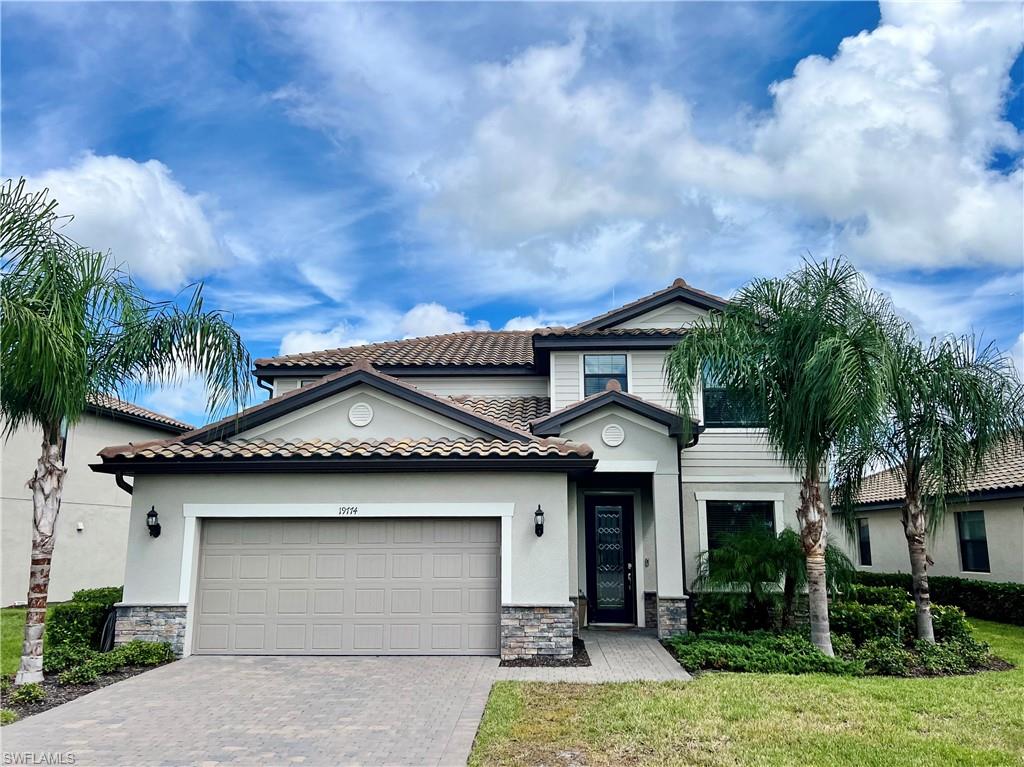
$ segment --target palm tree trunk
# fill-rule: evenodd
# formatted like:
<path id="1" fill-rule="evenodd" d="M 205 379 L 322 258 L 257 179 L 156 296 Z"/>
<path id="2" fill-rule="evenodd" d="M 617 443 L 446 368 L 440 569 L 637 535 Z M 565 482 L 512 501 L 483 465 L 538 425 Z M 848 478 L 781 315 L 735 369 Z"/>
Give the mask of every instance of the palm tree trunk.
<path id="1" fill-rule="evenodd" d="M 825 564 L 825 553 L 827 542 L 827 511 L 821 497 L 820 486 L 816 476 L 804 475 L 801 482 L 801 502 L 797 513 L 801 525 L 800 536 L 806 558 L 807 582 L 812 643 L 828 656 L 834 656 L 830 634 L 827 587 Z"/>
<path id="2" fill-rule="evenodd" d="M 43 643 L 51 563 L 55 539 L 55 529 L 66 470 L 63 460 L 65 440 L 59 427 L 46 428 L 41 454 L 34 474 L 28 484 L 33 496 L 33 530 L 31 564 L 23 647 L 20 666 L 15 679 L 15 685 L 42 681 Z"/>
<path id="3" fill-rule="evenodd" d="M 931 611 L 926 542 L 927 524 L 922 504 L 919 497 L 912 493 L 907 496 L 903 509 L 903 523 L 908 544 L 912 576 L 912 587 L 915 604 L 917 633 L 918 638 L 934 644 L 935 640 Z"/>

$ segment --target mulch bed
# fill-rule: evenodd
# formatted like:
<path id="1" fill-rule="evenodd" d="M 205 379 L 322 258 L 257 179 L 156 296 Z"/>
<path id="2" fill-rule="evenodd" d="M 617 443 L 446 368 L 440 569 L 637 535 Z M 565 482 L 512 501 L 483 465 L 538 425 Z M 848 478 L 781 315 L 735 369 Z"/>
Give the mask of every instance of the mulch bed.
<path id="1" fill-rule="evenodd" d="M 16 703 L 9 700 L 10 692 L 6 691 L 0 695 L 0 707 L 12 710 L 17 714 L 19 720 L 32 715 L 40 713 L 102 688 L 160 666 L 141 666 L 139 667 L 127 667 L 115 672 L 98 677 L 94 682 L 87 684 L 71 684 L 63 685 L 58 682 L 58 674 L 44 675 L 44 680 L 40 683 L 47 694 L 44 700 L 34 703 Z"/>
<path id="2" fill-rule="evenodd" d="M 536 656 L 532 658 L 511 660 L 502 660 L 499 666 L 506 667 L 588 667 L 592 665 L 583 640 L 575 637 L 573 643 L 573 657 L 568 660 L 559 660 L 546 656 Z"/>

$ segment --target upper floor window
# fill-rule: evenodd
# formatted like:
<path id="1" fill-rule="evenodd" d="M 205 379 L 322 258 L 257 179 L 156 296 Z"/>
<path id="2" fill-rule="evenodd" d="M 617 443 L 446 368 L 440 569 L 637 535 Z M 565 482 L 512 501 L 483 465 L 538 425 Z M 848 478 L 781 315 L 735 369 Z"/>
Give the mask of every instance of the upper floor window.
<path id="1" fill-rule="evenodd" d="M 990 572 L 990 566 L 984 515 L 984 511 L 965 511 L 956 513 L 962 570 L 968 572 Z"/>
<path id="2" fill-rule="evenodd" d="M 750 427 L 763 425 L 764 419 L 759 417 L 756 404 L 735 391 L 723 386 L 707 373 L 705 373 L 703 383 L 703 402 L 704 424 L 708 427 Z"/>
<path id="3" fill-rule="evenodd" d="M 584 355 L 584 396 L 589 396 L 603 391 L 611 379 L 617 381 L 623 391 L 627 391 L 627 360 L 625 354 L 601 354 L 599 355 Z"/>
<path id="4" fill-rule="evenodd" d="M 872 562 L 869 523 L 868 518 L 857 518 L 856 522 L 857 526 L 857 532 L 859 556 L 859 564 L 862 566 L 871 566 Z"/>

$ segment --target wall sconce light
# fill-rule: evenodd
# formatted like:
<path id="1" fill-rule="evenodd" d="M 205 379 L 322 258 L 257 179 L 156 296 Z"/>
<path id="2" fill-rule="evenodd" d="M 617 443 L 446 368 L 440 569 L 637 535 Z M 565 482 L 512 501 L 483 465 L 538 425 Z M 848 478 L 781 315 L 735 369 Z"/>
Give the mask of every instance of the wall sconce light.
<path id="1" fill-rule="evenodd" d="M 155 538 L 160 536 L 161 532 L 161 526 L 158 520 L 158 514 L 155 509 L 155 506 L 152 506 L 146 517 L 146 523 L 150 536 Z"/>
<path id="2" fill-rule="evenodd" d="M 538 537 L 542 536 L 544 531 L 544 512 L 539 503 L 535 513 L 535 532 Z"/>

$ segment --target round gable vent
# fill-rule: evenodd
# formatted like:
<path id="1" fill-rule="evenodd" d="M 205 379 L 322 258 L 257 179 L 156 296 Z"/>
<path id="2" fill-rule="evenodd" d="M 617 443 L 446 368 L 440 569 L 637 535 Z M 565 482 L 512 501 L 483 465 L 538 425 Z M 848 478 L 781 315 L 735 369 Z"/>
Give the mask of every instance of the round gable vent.
<path id="1" fill-rule="evenodd" d="M 373 410 L 371 406 L 364 402 L 359 402 L 351 406 L 348 415 L 350 422 L 357 427 L 362 427 L 367 425 L 373 420 Z"/>
<path id="2" fill-rule="evenodd" d="M 625 438 L 625 433 L 623 428 L 618 424 L 608 424 L 601 432 L 602 441 L 609 447 L 616 447 L 622 444 Z"/>

